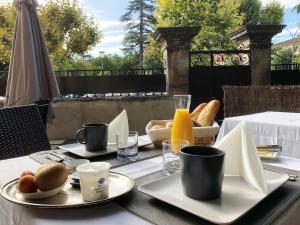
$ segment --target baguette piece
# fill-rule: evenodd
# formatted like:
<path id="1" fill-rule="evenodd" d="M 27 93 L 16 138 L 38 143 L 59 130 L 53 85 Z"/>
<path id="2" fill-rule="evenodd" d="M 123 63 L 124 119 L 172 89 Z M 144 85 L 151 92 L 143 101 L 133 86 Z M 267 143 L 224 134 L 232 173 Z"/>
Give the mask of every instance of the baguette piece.
<path id="1" fill-rule="evenodd" d="M 201 112 L 198 117 L 197 120 L 201 127 L 211 126 L 215 118 L 220 106 L 220 102 L 217 100 L 213 100 L 209 102 Z"/>
<path id="2" fill-rule="evenodd" d="M 164 128 L 166 127 L 162 125 L 154 125 L 149 129 L 152 130 Z"/>
<path id="3" fill-rule="evenodd" d="M 172 128 L 173 124 L 173 121 L 170 121 L 166 123 L 165 127 L 168 128 Z"/>
<path id="4" fill-rule="evenodd" d="M 202 103 L 198 105 L 193 111 L 190 115 L 192 120 L 196 122 L 201 112 L 205 107 L 207 104 L 208 103 Z"/>

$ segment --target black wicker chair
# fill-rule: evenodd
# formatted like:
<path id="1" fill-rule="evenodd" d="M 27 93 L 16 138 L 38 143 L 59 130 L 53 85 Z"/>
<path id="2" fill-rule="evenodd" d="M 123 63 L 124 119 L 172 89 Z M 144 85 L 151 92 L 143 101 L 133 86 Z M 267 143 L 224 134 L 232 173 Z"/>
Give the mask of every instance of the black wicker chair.
<path id="1" fill-rule="evenodd" d="M 27 105 L 29 106 L 16 107 L 0 109 L 0 160 L 9 158 L 18 157 L 31 154 L 32 153 L 44 150 L 49 150 L 51 149 L 46 133 L 43 123 L 40 116 L 39 111 L 36 105 Z"/>

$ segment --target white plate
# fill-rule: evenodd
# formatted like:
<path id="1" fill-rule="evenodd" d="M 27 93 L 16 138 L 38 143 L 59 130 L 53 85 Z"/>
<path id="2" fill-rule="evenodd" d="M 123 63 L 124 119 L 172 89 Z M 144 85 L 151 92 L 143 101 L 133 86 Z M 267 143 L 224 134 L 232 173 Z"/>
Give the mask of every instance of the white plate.
<path id="1" fill-rule="evenodd" d="M 95 201 L 87 202 L 83 200 L 81 194 L 80 189 L 74 188 L 68 183 L 64 186 L 62 190 L 55 195 L 48 198 L 36 200 L 30 199 L 26 199 L 15 189 L 18 183 L 18 179 L 12 181 L 2 186 L 1 190 L 1 194 L 3 198 L 7 200 L 16 204 L 44 208 L 63 208 L 80 207 L 90 205 L 98 204 L 109 201 L 127 193 L 133 189 L 134 183 L 132 179 L 125 175 L 117 173 L 111 172 L 109 174 L 109 190 L 108 197 L 100 200 Z"/>
<path id="2" fill-rule="evenodd" d="M 53 196 L 62 190 L 66 183 L 57 188 L 49 191 L 43 191 L 45 192 L 40 191 L 33 193 L 25 193 L 21 192 L 18 190 L 18 186 L 15 187 L 17 192 L 26 199 L 36 200 L 39 199 L 43 199 Z"/>
<path id="3" fill-rule="evenodd" d="M 114 143 L 108 143 L 107 149 L 102 150 L 102 151 L 92 152 L 86 151 L 85 146 L 85 145 L 78 143 L 72 143 L 74 144 L 60 145 L 59 148 L 60 148 L 83 158 L 91 158 L 99 156 L 104 155 L 115 153 L 117 152 L 117 145 Z M 141 147 L 148 146 L 146 145 L 152 144 L 152 143 L 146 134 L 138 137 L 138 146 Z"/>
<path id="4" fill-rule="evenodd" d="M 264 170 L 267 181 L 268 191 L 267 195 L 248 186 L 240 177 L 230 176 L 225 176 L 222 191 L 222 196 L 220 199 L 209 201 L 203 201 L 191 199 L 183 194 L 182 186 L 180 176 L 180 172 L 176 174 L 156 180 L 147 184 L 141 185 L 138 188 L 141 192 L 177 207 L 216 224 L 231 224 L 260 202 L 271 193 L 278 188 L 288 180 L 288 175 Z"/>
<path id="5" fill-rule="evenodd" d="M 83 158 L 91 158 L 99 156 L 104 155 L 115 153 L 117 152 L 117 148 L 116 144 L 108 144 L 107 149 L 95 152 L 86 151 L 85 146 L 86 145 L 78 143 L 74 143 L 72 144 L 60 145 L 59 148 L 67 151 Z"/>

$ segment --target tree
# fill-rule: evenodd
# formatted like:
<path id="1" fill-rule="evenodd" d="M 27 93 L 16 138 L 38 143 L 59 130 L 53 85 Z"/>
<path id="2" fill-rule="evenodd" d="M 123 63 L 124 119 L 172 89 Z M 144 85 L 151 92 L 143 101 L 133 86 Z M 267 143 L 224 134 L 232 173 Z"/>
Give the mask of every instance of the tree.
<path id="1" fill-rule="evenodd" d="M 300 3 L 296 5 L 293 9 L 294 10 L 298 13 L 300 13 Z"/>
<path id="2" fill-rule="evenodd" d="M 102 61 L 103 63 L 103 69 L 106 70 L 103 74 L 110 74 L 108 70 L 121 70 L 125 71 L 127 70 L 134 69 L 137 64 L 137 61 L 135 55 L 127 55 L 123 56 L 107 54 L 103 57 L 90 58 L 74 57 L 65 61 L 61 64 L 59 68 L 56 69 L 61 70 L 97 70 L 97 69 L 101 70 L 102 68 Z M 100 75 L 103 73 L 99 73 Z"/>
<path id="3" fill-rule="evenodd" d="M 127 33 L 126 34 L 123 41 L 124 49 L 123 49 L 126 54 L 138 54 L 139 64 L 140 66 L 143 63 L 144 47 L 146 43 L 148 34 L 151 33 L 151 26 L 156 22 L 153 16 L 154 6 L 154 0 L 131 0 L 127 8 L 127 12 L 122 16 L 120 20 L 127 23 L 126 28 Z"/>
<path id="4" fill-rule="evenodd" d="M 93 18 L 88 17 L 79 6 L 77 0 L 50 0 L 45 3 L 47 4 L 39 6 L 37 13 L 44 35 L 46 42 L 54 68 L 58 68 L 66 60 L 76 55 L 85 54 L 88 50 L 99 42 L 101 34 Z M 16 16 L 15 8 L 11 5 L 5 4 L 0 5 L 0 65 L 7 64 L 9 63 L 12 44 L 13 30 L 15 22 Z"/>
<path id="5" fill-rule="evenodd" d="M 266 6 L 262 7 L 262 1 L 260 0 L 242 0 L 241 3 L 240 10 L 245 16 L 244 25 L 248 25 L 267 24 L 280 24 L 283 22 L 284 10 L 283 6 L 279 3 L 275 1 L 269 2 Z"/>
<path id="6" fill-rule="evenodd" d="M 0 5 L 0 70 L 8 70 L 8 68 L 10 57 L 12 45 L 12 41 L 14 29 L 15 19 L 16 16 L 14 7 L 9 5 Z"/>
<path id="7" fill-rule="evenodd" d="M 154 14 L 157 21 L 156 27 L 171 27 L 194 26 L 199 26 L 201 29 L 197 36 L 193 40 L 192 45 L 192 49 L 199 50 L 228 49 L 235 47 L 236 43 L 230 40 L 229 34 L 236 30 L 242 25 L 244 18 L 240 13 L 239 9 L 240 5 L 240 0 L 221 0 L 217 1 L 207 0 L 178 0 L 174 1 L 166 0 L 157 0 L 157 7 Z M 149 43 L 145 50 L 145 59 L 144 67 L 163 67 L 162 58 L 161 45 L 154 40 L 153 38 L 149 37 L 148 40 Z"/>
<path id="8" fill-rule="evenodd" d="M 239 13 L 240 1 L 238 0 L 218 0 L 220 1 L 204 0 L 200 1 L 196 0 L 179 0 L 175 1 L 163 0 L 158 0 L 158 7 L 155 14 L 157 21 L 157 27 L 188 26 L 200 26 L 201 28 L 200 32 L 194 39 L 192 48 L 205 50 L 231 48 L 234 44 L 230 39 L 228 35 L 239 28 L 242 24 L 244 17 Z"/>
<path id="9" fill-rule="evenodd" d="M 282 24 L 284 16 L 284 11 L 283 13 L 284 8 L 281 4 L 275 1 L 269 2 L 266 6 L 262 8 L 261 13 L 260 24 L 266 24 L 271 25 L 278 24 Z"/>
<path id="10" fill-rule="evenodd" d="M 285 48 L 278 46 L 273 48 L 272 49 L 272 64 L 288 64 L 293 63 L 293 53 L 292 48 Z"/>
<path id="11" fill-rule="evenodd" d="M 150 34 L 148 37 L 148 43 L 146 47 L 145 48 L 144 60 L 143 67 L 146 68 L 163 68 L 163 55 L 161 50 L 162 46 L 162 44 L 154 40 L 152 36 Z"/>
<path id="12" fill-rule="evenodd" d="M 79 55 L 84 54 L 92 47 L 96 45 L 99 42 L 101 35 L 97 25 L 92 18 L 88 17 L 79 6 L 77 0 L 50 0 L 39 9 L 39 18 L 51 57 L 54 64 L 58 65 L 65 60 L 77 54 Z"/>
<path id="13" fill-rule="evenodd" d="M 240 8 L 240 12 L 244 14 L 245 15 L 245 19 L 244 20 L 243 25 L 255 25 L 260 23 L 261 12 L 262 8 L 262 4 L 261 0 L 242 0 L 241 3 Z"/>

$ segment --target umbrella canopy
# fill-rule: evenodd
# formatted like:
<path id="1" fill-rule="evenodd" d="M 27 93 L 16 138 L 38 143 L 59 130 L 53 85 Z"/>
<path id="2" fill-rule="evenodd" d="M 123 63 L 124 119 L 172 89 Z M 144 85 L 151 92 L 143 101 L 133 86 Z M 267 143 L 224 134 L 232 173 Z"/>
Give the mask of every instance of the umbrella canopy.
<path id="1" fill-rule="evenodd" d="M 41 99 L 51 99 L 60 95 L 56 79 L 53 71 L 48 52 L 42 32 L 41 27 L 38 20 L 35 8 L 39 5 L 35 0 L 14 0 L 13 4 L 17 9 L 17 17 L 10 63 L 6 89 L 6 94 L 5 107 L 9 107 L 32 104 L 34 100 Z"/>

